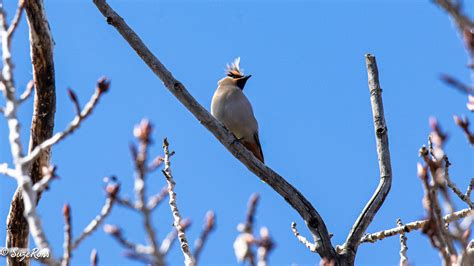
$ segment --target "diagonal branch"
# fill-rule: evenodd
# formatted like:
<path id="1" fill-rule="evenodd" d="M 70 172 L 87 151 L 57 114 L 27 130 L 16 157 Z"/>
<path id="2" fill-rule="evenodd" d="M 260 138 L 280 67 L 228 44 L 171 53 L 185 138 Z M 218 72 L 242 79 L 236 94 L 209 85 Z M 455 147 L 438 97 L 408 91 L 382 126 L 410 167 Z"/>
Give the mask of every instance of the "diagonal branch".
<path id="1" fill-rule="evenodd" d="M 392 174 L 389 147 L 387 127 L 385 122 L 382 98 L 382 90 L 380 86 L 377 66 L 375 57 L 370 54 L 366 54 L 366 62 L 368 74 L 368 79 L 370 95 L 375 131 L 377 151 L 380 175 L 380 182 L 374 194 L 365 207 L 353 226 L 344 245 L 344 253 L 349 253 L 351 257 L 355 254 L 360 243 L 360 239 L 384 202 L 390 190 L 392 178 Z"/>
<path id="2" fill-rule="evenodd" d="M 155 74 L 159 77 L 166 87 L 200 122 L 205 127 L 239 160 L 251 171 L 283 197 L 302 217 L 313 236 L 315 242 L 319 243 L 318 248 L 318 253 L 323 257 L 334 259 L 337 255 L 331 243 L 328 231 L 322 218 L 309 201 L 295 188 L 290 184 L 280 175 L 262 163 L 257 159 L 227 130 L 204 108 L 200 105 L 186 89 L 182 83 L 175 79 L 171 73 L 166 68 L 151 52 L 141 40 L 140 38 L 112 8 L 107 4 L 105 0 L 94 0 L 95 5 L 104 16 L 107 22 L 116 28 L 116 29 Z"/>

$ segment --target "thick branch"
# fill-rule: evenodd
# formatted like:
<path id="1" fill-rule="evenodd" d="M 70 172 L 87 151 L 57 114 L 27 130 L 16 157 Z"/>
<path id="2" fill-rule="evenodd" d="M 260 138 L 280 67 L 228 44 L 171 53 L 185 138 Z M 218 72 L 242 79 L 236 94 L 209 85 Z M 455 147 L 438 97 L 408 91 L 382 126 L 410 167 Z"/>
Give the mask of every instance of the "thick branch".
<path id="1" fill-rule="evenodd" d="M 29 150 L 31 151 L 36 145 L 51 137 L 54 126 L 54 117 L 56 105 L 55 90 L 55 78 L 53 56 L 53 43 L 42 0 L 27 0 L 24 7 L 26 12 L 29 29 L 31 57 L 33 69 L 33 77 L 36 89 L 34 100 L 34 108 L 31 127 L 30 145 Z M 25 209 L 23 203 L 21 188 L 19 188 L 14 195 L 7 220 L 7 230 L 6 247 L 28 248 L 28 225 L 23 215 Z M 37 158 L 30 169 L 28 174 L 31 178 L 33 183 L 41 179 L 41 170 L 43 166 L 48 166 L 50 157 L 50 149 L 47 149 Z M 8 263 L 16 265 L 28 265 L 28 260 L 20 262 L 16 259 L 8 257 Z"/>
<path id="2" fill-rule="evenodd" d="M 375 57 L 370 54 L 366 54 L 366 60 L 370 97 L 372 107 L 373 119 L 375 130 L 377 153 L 379 165 L 380 177 L 380 182 L 374 194 L 353 226 L 344 245 L 344 253 L 349 253 L 349 256 L 354 256 L 360 243 L 360 239 L 375 216 L 377 212 L 382 205 L 390 190 L 392 178 L 390 155 L 389 148 L 387 127 L 385 122 L 382 98 L 382 90 L 380 86 L 377 66 Z"/>
<path id="3" fill-rule="evenodd" d="M 166 68 L 151 52 L 145 45 L 138 36 L 112 8 L 103 0 L 94 0 L 94 3 L 106 19 L 108 23 L 115 27 L 118 31 L 142 59 L 161 80 L 168 89 L 199 121 L 205 127 L 239 160 L 251 171 L 283 197 L 301 216 L 304 220 L 318 245 L 318 252 L 322 257 L 333 258 L 337 256 L 334 249 L 331 244 L 329 234 L 323 220 L 319 214 L 307 199 L 295 188 L 282 177 L 257 159 L 227 130 L 213 117 L 194 98 L 186 89 L 182 83 L 175 79 L 171 73 Z"/>

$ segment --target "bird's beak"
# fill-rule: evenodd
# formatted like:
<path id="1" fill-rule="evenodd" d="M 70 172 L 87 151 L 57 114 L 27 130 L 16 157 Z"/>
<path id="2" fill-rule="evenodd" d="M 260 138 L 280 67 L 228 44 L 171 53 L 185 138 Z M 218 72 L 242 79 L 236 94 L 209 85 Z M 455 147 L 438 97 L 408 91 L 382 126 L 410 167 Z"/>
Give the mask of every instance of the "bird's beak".
<path id="1" fill-rule="evenodd" d="M 246 76 L 245 76 L 237 80 L 237 86 L 242 90 L 243 90 L 245 85 L 247 81 L 252 75 L 248 75 Z"/>

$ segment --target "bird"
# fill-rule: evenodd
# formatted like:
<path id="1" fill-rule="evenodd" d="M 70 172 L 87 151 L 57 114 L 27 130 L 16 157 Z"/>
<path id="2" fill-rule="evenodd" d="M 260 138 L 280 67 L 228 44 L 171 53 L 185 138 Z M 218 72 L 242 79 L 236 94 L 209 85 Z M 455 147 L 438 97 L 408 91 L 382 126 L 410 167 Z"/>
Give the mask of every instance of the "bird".
<path id="1" fill-rule="evenodd" d="M 251 75 L 244 75 L 243 70 L 240 69 L 240 57 L 238 57 L 229 65 L 227 65 L 226 76 L 218 81 L 218 86 L 213 96 L 211 104 L 211 114 L 225 126 L 229 130 L 234 134 L 237 139 L 263 163 L 264 158 L 259 138 L 259 132 L 258 123 L 255 117 L 252 106 L 250 102 L 243 92 L 245 86 Z"/>

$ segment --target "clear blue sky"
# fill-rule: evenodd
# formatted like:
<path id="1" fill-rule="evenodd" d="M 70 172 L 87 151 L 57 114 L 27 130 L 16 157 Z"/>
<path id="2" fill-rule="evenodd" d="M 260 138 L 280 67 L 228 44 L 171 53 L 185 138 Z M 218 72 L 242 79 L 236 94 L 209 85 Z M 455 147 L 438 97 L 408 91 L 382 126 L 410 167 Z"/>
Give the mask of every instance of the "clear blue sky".
<path id="1" fill-rule="evenodd" d="M 247 84 L 245 92 L 253 104 L 260 126 L 261 141 L 267 164 L 281 174 L 310 200 L 324 218 L 335 244 L 342 244 L 350 228 L 378 184 L 378 169 L 364 57 L 367 51 L 376 55 L 380 72 L 393 167 L 393 183 L 391 193 L 370 227 L 370 232 L 393 227 L 398 217 L 407 222 L 425 217 L 421 203 L 422 190 L 416 171 L 418 149 L 427 141 L 429 116 L 436 116 L 450 135 L 447 151 L 452 163 L 452 178 L 464 191 L 472 174 L 473 153 L 460 130 L 453 125 L 452 114 L 467 114 L 465 107 L 467 97 L 441 84 L 437 75 L 447 72 L 468 83 L 467 56 L 447 15 L 428 1 L 276 1 L 225 1 L 185 2 L 151 1 L 110 1 L 112 5 L 136 31 L 158 57 L 202 104 L 208 108 L 218 80 L 223 77 L 225 64 L 241 55 L 241 65 L 252 77 Z M 295 220 L 306 237 L 310 236 L 297 213 L 281 198 L 226 151 L 166 89 L 112 27 L 108 25 L 91 1 L 46 1 L 46 8 L 54 38 L 57 94 L 56 131 L 64 128 L 74 115 L 74 109 L 67 96 L 66 88 L 74 88 L 83 104 L 88 100 L 99 77 L 106 74 L 112 81 L 112 86 L 93 114 L 73 136 L 53 148 L 53 160 L 61 177 L 42 198 L 39 209 L 47 234 L 56 254 L 62 253 L 63 231 L 62 205 L 67 202 L 72 205 L 73 229 L 76 236 L 99 211 L 104 201 L 102 177 L 114 174 L 123 182 L 121 195 L 133 196 L 132 183 L 133 171 L 128 145 L 133 139 L 132 128 L 144 116 L 155 123 L 153 154 L 161 154 L 161 139 L 166 136 L 176 154 L 173 158 L 173 169 L 177 185 L 178 203 L 183 215 L 194 220 L 187 239 L 194 241 L 200 232 L 204 215 L 209 208 L 217 212 L 217 228 L 207 243 L 202 256 L 202 265 L 236 264 L 232 244 L 237 234 L 236 225 L 244 219 L 248 197 L 255 191 L 261 194 L 256 223 L 268 227 L 277 245 L 270 258 L 273 265 L 313 265 L 320 260 L 296 240 L 290 229 L 290 223 Z M 123 248 L 100 229 L 74 253 L 73 265 L 87 265 L 91 248 L 98 248 L 101 265 L 140 265 L 121 256 Z M 373 244 L 364 244 L 359 248 L 356 265 L 394 265 L 398 263 L 399 239 L 395 237 Z M 23 20 L 13 42 L 13 51 L 17 86 L 22 89 L 31 78 L 27 26 Z M 414 265 L 439 265 L 438 255 L 431 247 L 427 238 L 415 232 L 408 235 L 408 256 Z M 118 206 L 106 222 L 120 225 L 129 239 L 144 243 L 140 217 Z M 16 183 L 11 179 L 0 178 L 0 220 L 5 220 Z M 153 216 L 160 240 L 171 230 L 172 217 L 167 204 L 163 204 Z M 0 161 L 10 161 L 6 124 L 3 118 L 0 128 Z M 21 108 L 25 144 L 27 143 L 32 101 L 28 100 Z M 164 185 L 164 177 L 158 172 L 149 177 L 149 192 L 156 191 Z M 181 265 L 184 258 L 175 245 L 166 260 L 172 265 Z M 10 16 L 14 13 L 16 2 L 11 0 L 5 3 Z M 0 239 L 4 239 L 6 230 L 0 230 Z"/>

